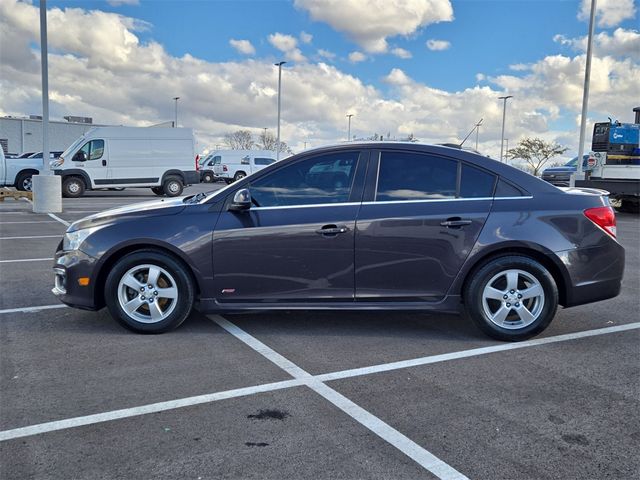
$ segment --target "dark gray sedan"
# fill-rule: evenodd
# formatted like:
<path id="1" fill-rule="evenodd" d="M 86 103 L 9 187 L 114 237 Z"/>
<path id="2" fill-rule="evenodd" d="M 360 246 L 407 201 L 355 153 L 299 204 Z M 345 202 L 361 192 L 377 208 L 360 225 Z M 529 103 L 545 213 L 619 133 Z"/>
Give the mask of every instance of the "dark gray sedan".
<path id="1" fill-rule="evenodd" d="M 549 325 L 559 305 L 568 307 L 614 297 L 619 293 L 624 269 L 624 250 L 616 240 L 615 215 L 604 192 L 584 189 L 562 190 L 521 171 L 479 155 L 447 147 L 391 143 L 353 143 L 307 151 L 270 166 L 215 193 L 152 202 L 106 211 L 71 224 L 55 255 L 55 293 L 69 306 L 94 310 L 107 306 L 113 317 L 132 330 L 145 333 L 165 332 L 181 324 L 195 306 L 205 312 L 289 309 L 376 309 L 462 312 L 487 334 L 501 340 L 523 340 L 539 333 Z"/>

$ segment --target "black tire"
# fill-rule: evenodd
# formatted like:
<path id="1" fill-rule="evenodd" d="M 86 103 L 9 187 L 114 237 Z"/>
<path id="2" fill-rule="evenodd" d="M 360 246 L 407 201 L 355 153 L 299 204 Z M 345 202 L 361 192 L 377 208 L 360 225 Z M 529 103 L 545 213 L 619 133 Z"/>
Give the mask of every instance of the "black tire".
<path id="1" fill-rule="evenodd" d="M 69 176 L 63 178 L 62 185 L 62 196 L 66 198 L 77 198 L 83 195 L 86 189 L 86 186 L 83 179 L 79 177 L 75 176 Z"/>
<path id="2" fill-rule="evenodd" d="M 558 290 L 554 278 L 544 266 L 529 257 L 512 255 L 500 257 L 490 260 L 474 271 L 463 292 L 464 312 L 485 334 L 495 339 L 506 341 L 522 341 L 541 333 L 550 323 L 554 317 L 558 306 Z M 519 300 L 522 291 L 534 284 L 531 279 L 537 282 L 544 295 L 534 298 Z M 491 286 L 505 294 L 509 298 L 487 299 L 485 305 L 485 289 Z M 499 325 L 488 317 L 490 313 L 497 314 L 500 309 L 508 310 L 508 315 L 502 323 L 510 328 Z M 506 271 L 521 272 L 515 276 L 517 287 L 514 294 L 507 286 Z M 525 310 L 530 313 L 537 312 L 533 320 L 528 324 L 519 316 Z M 516 309 L 516 305 L 522 309 Z"/>
<path id="3" fill-rule="evenodd" d="M 238 171 L 234 176 L 233 180 L 234 182 L 238 181 L 247 176 L 245 172 L 241 171 Z"/>
<path id="4" fill-rule="evenodd" d="M 182 181 L 179 177 L 175 177 L 167 177 L 164 181 L 162 187 L 163 193 L 168 197 L 175 197 L 181 195 L 184 189 L 184 185 Z"/>
<path id="5" fill-rule="evenodd" d="M 223 179 L 226 184 L 228 185 L 234 182 L 233 181 L 232 179 L 231 179 L 225 178 Z"/>
<path id="6" fill-rule="evenodd" d="M 212 173 L 208 172 L 204 172 L 202 176 L 202 181 L 205 183 L 211 183 L 214 181 L 214 177 Z"/>
<path id="7" fill-rule="evenodd" d="M 24 172 L 19 174 L 16 180 L 16 189 L 20 191 L 32 191 L 32 179 L 33 173 L 29 172 Z"/>
<path id="8" fill-rule="evenodd" d="M 164 192 L 162 187 L 152 187 L 151 189 L 154 194 L 159 196 L 163 196 L 164 194 Z"/>
<path id="9" fill-rule="evenodd" d="M 640 201 L 636 200 L 626 199 L 620 200 L 620 206 L 615 209 L 622 213 L 636 213 L 634 214 L 640 213 Z"/>
<path id="10" fill-rule="evenodd" d="M 105 302 L 110 313 L 120 324 L 129 329 L 138 333 L 153 334 L 163 333 L 176 328 L 188 317 L 193 308 L 195 297 L 195 287 L 192 279 L 186 267 L 179 261 L 168 254 L 153 250 L 143 250 L 130 253 L 119 260 L 111 269 L 105 283 Z M 160 299 L 154 303 L 159 306 L 163 300 L 165 311 L 169 310 L 167 316 L 158 321 L 153 321 L 150 316 L 153 301 L 146 298 L 142 301 L 145 292 L 139 292 L 129 288 L 122 292 L 123 298 L 140 301 L 142 305 L 131 315 L 148 316 L 151 323 L 146 323 L 135 318 L 126 312 L 122 306 L 119 288 L 120 282 L 131 270 L 140 267 L 144 273 L 144 265 L 158 267 L 169 273 L 170 277 L 166 277 L 161 273 L 156 285 L 171 287 L 171 281 L 175 282 L 175 287 L 177 291 L 177 299 L 173 300 L 162 298 L 155 296 L 151 298 Z M 149 279 L 142 272 L 140 279 L 145 285 Z"/>

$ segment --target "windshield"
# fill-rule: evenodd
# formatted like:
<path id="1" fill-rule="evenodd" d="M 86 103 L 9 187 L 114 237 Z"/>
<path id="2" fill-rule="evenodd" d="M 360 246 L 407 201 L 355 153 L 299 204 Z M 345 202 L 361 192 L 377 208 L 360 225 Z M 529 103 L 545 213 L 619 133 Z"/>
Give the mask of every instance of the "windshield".
<path id="1" fill-rule="evenodd" d="M 574 158 L 565 164 L 565 166 L 571 167 L 575 167 L 577 163 L 577 157 Z"/>
<path id="2" fill-rule="evenodd" d="M 78 145 L 84 141 L 85 137 L 84 135 L 80 137 L 70 146 L 60 155 L 66 159 L 67 159 L 70 153 L 77 148 Z"/>

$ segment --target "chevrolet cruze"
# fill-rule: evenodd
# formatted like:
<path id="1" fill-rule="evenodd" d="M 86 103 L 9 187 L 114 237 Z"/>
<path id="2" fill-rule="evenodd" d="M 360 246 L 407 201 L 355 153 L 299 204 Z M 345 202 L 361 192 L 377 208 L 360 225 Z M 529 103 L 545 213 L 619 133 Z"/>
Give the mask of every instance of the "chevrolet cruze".
<path id="1" fill-rule="evenodd" d="M 569 307 L 614 297 L 620 292 L 625 252 L 616 239 L 616 220 L 605 192 L 585 189 L 560 189 L 519 170 L 479 155 L 448 147 L 395 143 L 350 143 L 305 152 L 276 163 L 221 190 L 177 199 L 167 199 L 104 211 L 70 225 L 55 255 L 55 294 L 67 305 L 93 311 L 107 306 L 112 316 L 129 329 L 144 333 L 161 333 L 179 326 L 195 307 L 204 312 L 228 312 L 301 309 L 362 310 L 406 310 L 463 313 L 490 337 L 513 341 L 525 339 L 544 331 L 560 306 Z"/>

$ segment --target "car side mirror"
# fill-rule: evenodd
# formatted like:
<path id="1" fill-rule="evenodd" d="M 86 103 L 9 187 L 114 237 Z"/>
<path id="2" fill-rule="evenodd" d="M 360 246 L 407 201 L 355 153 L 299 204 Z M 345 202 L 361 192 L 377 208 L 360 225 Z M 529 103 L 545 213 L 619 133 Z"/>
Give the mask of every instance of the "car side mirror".
<path id="1" fill-rule="evenodd" d="M 251 195 L 249 189 L 243 188 L 235 192 L 233 199 L 228 209 L 230 211 L 239 212 L 248 211 L 251 207 L 252 200 L 251 199 Z"/>
<path id="2" fill-rule="evenodd" d="M 74 161 L 78 161 L 83 162 L 87 160 L 86 155 L 84 151 L 81 150 L 75 153 L 72 159 Z"/>

